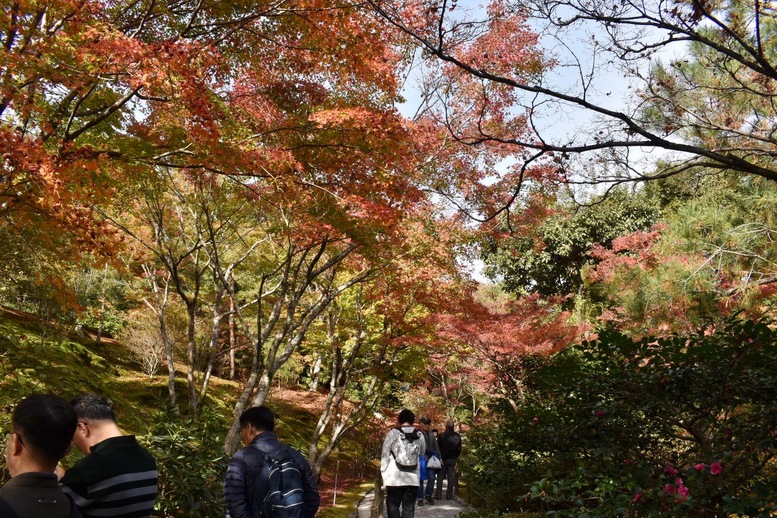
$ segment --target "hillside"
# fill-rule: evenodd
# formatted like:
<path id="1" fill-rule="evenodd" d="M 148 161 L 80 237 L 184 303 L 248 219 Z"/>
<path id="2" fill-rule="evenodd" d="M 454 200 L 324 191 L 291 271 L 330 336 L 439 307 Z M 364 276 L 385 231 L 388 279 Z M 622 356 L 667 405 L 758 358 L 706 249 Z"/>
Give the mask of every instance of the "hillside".
<path id="1" fill-rule="evenodd" d="M 84 392 L 102 393 L 114 401 L 121 428 L 127 433 L 134 434 L 153 451 L 160 465 L 162 507 L 157 516 L 224 516 L 220 506 L 220 485 L 226 460 L 220 448 L 239 389 L 239 383 L 216 378 L 212 381 L 209 396 L 197 423 L 169 412 L 167 400 L 166 372 L 150 378 L 142 372 L 123 343 L 110 339 L 94 340 L 93 336 L 64 329 L 60 326 L 7 308 L 0 308 L 0 402 L 2 409 L 0 423 L 7 431 L 13 403 L 34 392 L 53 392 L 67 399 Z M 347 516 L 355 509 L 359 498 L 369 487 L 369 477 L 372 455 L 363 445 L 372 443 L 366 437 L 348 437 L 330 459 L 321 476 L 320 489 L 323 506 L 318 516 L 327 517 Z M 325 396 L 295 387 L 276 387 L 267 403 L 276 413 L 278 420 L 276 431 L 281 439 L 306 452 L 308 439 Z M 74 451 L 62 462 L 67 466 L 73 463 L 81 454 Z M 180 372 L 177 387 L 181 394 L 185 394 L 185 379 Z M 8 478 L 4 458 L 0 464 L 3 482 Z"/>

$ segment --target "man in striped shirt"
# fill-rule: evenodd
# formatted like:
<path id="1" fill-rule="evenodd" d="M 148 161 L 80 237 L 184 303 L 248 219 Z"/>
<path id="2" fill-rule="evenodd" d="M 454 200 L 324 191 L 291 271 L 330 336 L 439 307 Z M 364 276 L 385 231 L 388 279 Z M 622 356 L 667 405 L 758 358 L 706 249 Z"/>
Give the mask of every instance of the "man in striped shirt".
<path id="1" fill-rule="evenodd" d="M 86 455 L 67 471 L 61 479 L 64 491 L 69 494 L 80 508 L 84 518 L 99 517 L 150 518 L 157 495 L 158 473 L 155 460 L 148 451 L 138 444 L 134 436 L 126 436 L 119 430 L 111 401 L 99 395 L 87 394 L 70 401 L 78 417 L 78 424 L 73 439 L 75 446 Z"/>

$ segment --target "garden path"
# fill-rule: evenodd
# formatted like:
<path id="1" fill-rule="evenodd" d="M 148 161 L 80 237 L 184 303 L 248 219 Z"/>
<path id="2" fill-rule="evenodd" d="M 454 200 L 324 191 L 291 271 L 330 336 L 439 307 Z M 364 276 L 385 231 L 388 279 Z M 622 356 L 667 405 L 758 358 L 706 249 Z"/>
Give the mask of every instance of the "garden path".
<path id="1" fill-rule="evenodd" d="M 459 516 L 461 512 L 467 509 L 467 506 L 457 499 L 446 500 L 446 498 L 441 500 L 436 500 L 434 505 L 417 506 L 415 510 L 415 518 L 455 518 Z M 370 518 L 370 512 L 374 499 L 374 490 L 368 493 L 363 497 L 358 506 L 357 511 L 351 518 Z M 386 514 L 384 507 L 383 515 L 385 518 Z"/>

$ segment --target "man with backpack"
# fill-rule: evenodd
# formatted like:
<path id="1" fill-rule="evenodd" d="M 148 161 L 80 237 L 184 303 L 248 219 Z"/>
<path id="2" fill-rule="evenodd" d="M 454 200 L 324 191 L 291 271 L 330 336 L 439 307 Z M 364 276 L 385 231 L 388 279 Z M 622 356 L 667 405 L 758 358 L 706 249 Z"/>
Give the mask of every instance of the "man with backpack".
<path id="1" fill-rule="evenodd" d="M 230 461 L 226 474 L 223 491 L 229 518 L 312 518 L 318 510 L 320 499 L 315 477 L 309 464 L 299 451 L 281 443 L 274 433 L 274 416 L 271 410 L 264 406 L 248 408 L 239 418 L 241 438 L 246 447 L 236 452 Z"/>
<path id="2" fill-rule="evenodd" d="M 414 518 L 416 495 L 420 482 L 420 457 L 426 453 L 426 445 L 422 434 L 414 428 L 415 417 L 412 411 L 404 408 L 399 414 L 397 419 L 399 426 L 389 431 L 383 443 L 381 455 L 381 472 L 383 483 L 386 488 L 387 518 Z"/>

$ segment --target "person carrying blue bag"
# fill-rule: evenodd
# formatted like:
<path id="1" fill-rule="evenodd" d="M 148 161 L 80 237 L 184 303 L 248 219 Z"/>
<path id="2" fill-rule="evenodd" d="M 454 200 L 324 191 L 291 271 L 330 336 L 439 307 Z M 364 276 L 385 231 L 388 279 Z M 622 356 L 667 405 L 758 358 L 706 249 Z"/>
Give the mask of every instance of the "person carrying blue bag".
<path id="1" fill-rule="evenodd" d="M 425 454 L 421 459 L 421 479 L 418 490 L 418 500 L 417 505 L 422 506 L 425 502 L 430 505 L 434 505 L 433 493 L 435 488 L 436 475 L 441 471 L 439 467 L 435 469 L 429 467 L 428 464 L 432 457 L 440 458 L 439 448 L 435 434 L 430 430 L 431 418 L 424 416 L 419 421 L 419 428 L 427 446 Z"/>

